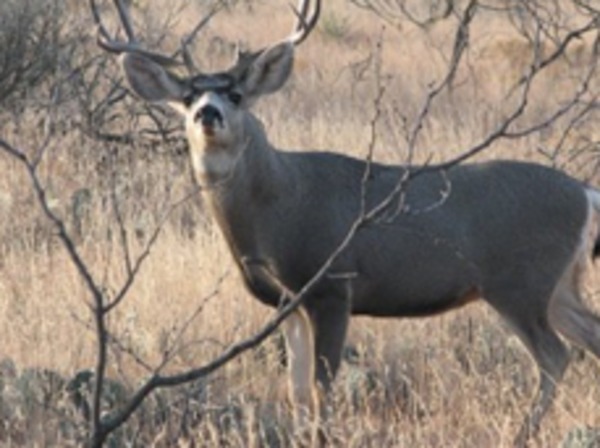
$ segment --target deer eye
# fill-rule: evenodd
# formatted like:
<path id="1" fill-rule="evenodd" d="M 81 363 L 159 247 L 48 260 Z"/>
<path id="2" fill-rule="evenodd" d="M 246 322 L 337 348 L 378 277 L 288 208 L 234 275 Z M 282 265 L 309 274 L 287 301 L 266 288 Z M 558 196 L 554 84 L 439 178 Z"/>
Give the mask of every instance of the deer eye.
<path id="1" fill-rule="evenodd" d="M 182 100 L 185 107 L 189 108 L 193 103 L 196 97 L 194 97 L 196 96 L 192 93 L 185 95 Z"/>
<path id="2" fill-rule="evenodd" d="M 233 104 L 237 106 L 240 104 L 243 98 L 241 94 L 238 92 L 232 91 L 228 91 L 227 96 L 228 100 Z"/>

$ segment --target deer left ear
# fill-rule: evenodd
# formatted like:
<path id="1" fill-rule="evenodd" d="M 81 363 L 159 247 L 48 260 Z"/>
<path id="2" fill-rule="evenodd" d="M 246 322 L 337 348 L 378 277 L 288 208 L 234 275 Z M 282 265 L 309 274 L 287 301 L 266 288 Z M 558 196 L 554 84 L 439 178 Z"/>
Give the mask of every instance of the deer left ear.
<path id="1" fill-rule="evenodd" d="M 264 50 L 252 63 L 248 68 L 242 81 L 241 86 L 248 97 L 252 98 L 271 93 L 276 91 L 281 88 L 288 78 L 292 70 L 293 63 L 294 47 L 292 42 L 282 42 Z"/>

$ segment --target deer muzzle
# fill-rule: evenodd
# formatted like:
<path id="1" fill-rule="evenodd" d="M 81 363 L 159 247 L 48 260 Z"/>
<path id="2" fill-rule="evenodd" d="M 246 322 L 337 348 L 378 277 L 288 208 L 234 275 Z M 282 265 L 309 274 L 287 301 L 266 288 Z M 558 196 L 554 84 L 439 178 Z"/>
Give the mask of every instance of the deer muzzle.
<path id="1" fill-rule="evenodd" d="M 199 109 L 196 115 L 196 122 L 199 122 L 202 126 L 205 132 L 212 133 L 217 125 L 223 128 L 223 117 L 221 113 L 218 108 L 209 104 L 204 106 Z"/>

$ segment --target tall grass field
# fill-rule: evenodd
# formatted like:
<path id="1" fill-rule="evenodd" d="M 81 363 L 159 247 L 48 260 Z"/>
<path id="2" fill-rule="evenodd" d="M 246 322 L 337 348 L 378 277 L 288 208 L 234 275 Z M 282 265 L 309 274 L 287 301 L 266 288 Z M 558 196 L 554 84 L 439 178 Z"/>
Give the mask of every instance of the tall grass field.
<path id="1" fill-rule="evenodd" d="M 97 48 L 95 27 L 86 1 L 5 0 L 0 7 L 0 77 L 0 137 L 38 162 L 37 172 L 51 210 L 59 216 L 83 261 L 108 298 L 114 296 L 128 278 L 127 258 L 134 260 L 150 248 L 127 296 L 108 316 L 108 377 L 102 404 L 106 412 L 119 407 L 166 358 L 161 372 L 174 373 L 205 365 L 234 343 L 255 334 L 274 313 L 247 293 L 220 233 L 203 204 L 192 174 L 181 124 L 167 108 L 150 107 L 130 94 L 115 102 L 124 85 L 116 60 Z M 511 1 L 480 9 L 469 26 L 469 42 L 451 83 L 426 107 L 428 96 L 447 74 L 465 1 L 454 2 L 455 11 L 442 18 L 440 2 L 380 2 L 407 6 L 413 21 L 399 11 L 385 19 L 349 0 L 325 0 L 318 27 L 297 50 L 293 75 L 284 89 L 253 106 L 274 146 L 287 150 L 328 150 L 389 163 L 438 163 L 455 157 L 488 137 L 519 103 L 524 78 L 536 60 L 552 53 L 565 35 L 589 19 L 588 13 L 564 1 L 559 14 L 548 5 L 536 5 L 544 30 L 510 10 Z M 331 447 L 509 447 L 537 389 L 537 368 L 522 344 L 495 312 L 482 303 L 426 319 L 352 319 L 343 359 L 322 429 Z M 97 348 L 91 294 L 59 237 L 58 230 L 43 212 L 29 177 L 20 161 L 0 150 L 0 447 L 81 446 L 85 441 Z M 107 446 L 207 447 L 296 446 L 282 337 L 277 331 L 258 348 L 245 353 L 211 375 L 186 385 L 155 391 L 125 425 L 109 437 Z M 558 168 L 599 188 L 598 76 L 592 73 L 575 108 L 529 134 L 496 140 L 473 160 L 515 159 L 535 161 Z M 253 49 L 286 37 L 295 19 L 287 1 L 230 1 L 199 34 L 192 47 L 197 64 L 206 72 L 225 69 L 234 57 L 238 41 Z M 573 348 L 573 359 L 553 405 L 531 447 L 600 447 L 600 363 L 592 355 Z M 531 81 L 525 111 L 510 129 L 517 132 L 545 121 L 576 97 L 595 60 L 593 31 L 570 41 L 565 51 Z M 129 2 L 139 36 L 147 47 L 166 52 L 176 51 L 181 39 L 210 9 L 208 0 L 141 0 Z M 584 289 L 589 307 L 600 311 L 599 267 L 591 259 Z M 112 2 L 103 2 L 100 9 L 112 33 L 117 29 Z M 26 47 L 13 44 L 19 35 L 29 36 Z M 417 19 L 440 16 L 419 27 Z"/>

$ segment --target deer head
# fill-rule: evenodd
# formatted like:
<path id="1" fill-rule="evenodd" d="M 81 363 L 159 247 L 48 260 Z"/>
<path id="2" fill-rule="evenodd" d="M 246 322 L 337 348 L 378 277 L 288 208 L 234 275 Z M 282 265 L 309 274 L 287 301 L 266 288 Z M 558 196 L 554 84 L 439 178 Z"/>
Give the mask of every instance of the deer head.
<path id="1" fill-rule="evenodd" d="M 195 170 L 202 172 L 207 157 L 231 160 L 236 158 L 256 132 L 256 125 L 248 124 L 254 121 L 248 110 L 257 98 L 276 91 L 284 85 L 292 70 L 294 47 L 302 42 L 314 28 L 320 13 L 320 0 L 314 6 L 311 15 L 309 1 L 301 0 L 297 9 L 292 7 L 296 20 L 291 34 L 281 41 L 257 51 L 239 51 L 235 63 L 225 71 L 211 74 L 194 73 L 187 77 L 178 76 L 169 69 L 179 62 L 168 56 L 142 49 L 137 43 L 127 11 L 120 0 L 115 0 L 128 41 L 112 40 L 103 25 L 96 7 L 95 0 L 91 0 L 93 13 L 99 28 L 98 43 L 103 49 L 120 55 L 120 59 L 128 84 L 137 95 L 150 102 L 164 102 L 183 115 Z"/>

